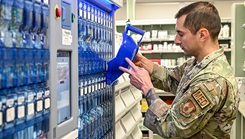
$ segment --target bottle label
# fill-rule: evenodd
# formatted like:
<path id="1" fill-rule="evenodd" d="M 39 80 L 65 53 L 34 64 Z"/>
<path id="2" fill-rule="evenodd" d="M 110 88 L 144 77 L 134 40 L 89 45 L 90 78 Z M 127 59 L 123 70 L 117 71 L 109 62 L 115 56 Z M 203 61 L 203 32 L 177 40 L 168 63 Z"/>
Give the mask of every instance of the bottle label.
<path id="1" fill-rule="evenodd" d="M 18 113 L 17 118 L 23 118 L 25 115 L 25 107 L 23 106 L 19 106 L 18 109 Z"/>
<path id="2" fill-rule="evenodd" d="M 42 96 L 42 92 L 38 92 L 37 95 L 37 99 L 41 98 Z"/>
<path id="3" fill-rule="evenodd" d="M 50 92 L 49 90 L 46 90 L 44 94 L 45 96 L 49 96 Z"/>
<path id="4" fill-rule="evenodd" d="M 9 122 L 13 121 L 15 118 L 15 111 L 14 107 L 7 109 L 6 114 L 6 121 Z"/>
<path id="5" fill-rule="evenodd" d="M 48 5 L 49 4 L 49 0 L 44 0 L 44 2 L 43 3 Z"/>
<path id="6" fill-rule="evenodd" d="M 43 102 L 44 101 L 41 100 L 37 101 L 36 109 L 38 113 L 39 112 L 43 110 Z"/>
<path id="7" fill-rule="evenodd" d="M 14 99 L 8 99 L 6 103 L 8 107 L 11 107 L 14 103 Z"/>
<path id="8" fill-rule="evenodd" d="M 30 103 L 29 105 L 28 103 L 28 110 L 27 115 L 33 115 L 34 113 L 34 103 Z"/>
<path id="9" fill-rule="evenodd" d="M 82 9 L 79 9 L 79 16 L 82 17 L 82 13 L 83 13 Z"/>
<path id="10" fill-rule="evenodd" d="M 23 103 L 25 98 L 23 97 L 25 96 L 22 96 L 18 97 L 18 104 L 22 104 Z"/>
<path id="11" fill-rule="evenodd" d="M 45 109 L 51 108 L 50 107 L 50 98 L 46 98 L 45 101 L 45 107 L 44 105 Z"/>
<path id="12" fill-rule="evenodd" d="M 3 120 L 3 115 L 1 111 L 0 114 L 0 126 L 4 123 L 2 122 Z"/>
<path id="13" fill-rule="evenodd" d="M 87 86 L 85 86 L 84 93 L 85 94 L 87 94 Z"/>
<path id="14" fill-rule="evenodd" d="M 34 96 L 33 94 L 29 94 L 28 97 L 28 101 L 29 101 L 33 100 Z"/>
<path id="15" fill-rule="evenodd" d="M 80 96 L 83 96 L 83 88 L 81 88 L 80 91 Z"/>

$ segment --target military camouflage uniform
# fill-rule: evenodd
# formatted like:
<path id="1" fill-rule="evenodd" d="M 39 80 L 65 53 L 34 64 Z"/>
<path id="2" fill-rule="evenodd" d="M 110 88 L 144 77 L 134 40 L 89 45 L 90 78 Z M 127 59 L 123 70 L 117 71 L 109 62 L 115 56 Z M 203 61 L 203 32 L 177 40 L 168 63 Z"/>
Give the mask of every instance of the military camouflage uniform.
<path id="1" fill-rule="evenodd" d="M 159 88 L 174 93 L 176 97 L 170 107 L 160 99 L 155 93 L 154 89 L 152 89 L 148 92 L 152 95 L 147 95 L 148 104 L 150 99 L 153 100 L 145 115 L 144 125 L 156 133 L 165 138 L 180 138 L 203 139 L 223 139 L 230 138 L 230 131 L 237 112 L 239 100 L 237 87 L 237 83 L 232 73 L 232 69 L 226 59 L 223 49 L 220 49 L 207 56 L 198 64 L 195 59 L 189 60 L 181 66 L 177 67 L 173 70 L 169 70 L 154 63 L 154 69 L 151 78 L 155 88 Z"/>

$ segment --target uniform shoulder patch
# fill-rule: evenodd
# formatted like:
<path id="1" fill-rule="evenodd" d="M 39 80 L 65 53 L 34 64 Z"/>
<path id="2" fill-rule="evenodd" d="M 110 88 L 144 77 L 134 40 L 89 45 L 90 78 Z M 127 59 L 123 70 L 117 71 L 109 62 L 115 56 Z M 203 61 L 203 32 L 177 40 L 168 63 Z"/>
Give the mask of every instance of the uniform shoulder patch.
<path id="1" fill-rule="evenodd" d="M 197 90 L 196 92 L 192 94 L 193 97 L 196 101 L 199 106 L 203 109 L 210 104 L 210 102 L 205 95 L 201 90 Z"/>
<path id="2" fill-rule="evenodd" d="M 180 113 L 180 114 L 184 116 L 185 117 L 191 117 L 191 113 L 195 111 L 196 111 L 196 107 L 190 98 L 188 101 L 187 99 L 187 101 L 180 104 L 180 110 L 181 108 Z"/>

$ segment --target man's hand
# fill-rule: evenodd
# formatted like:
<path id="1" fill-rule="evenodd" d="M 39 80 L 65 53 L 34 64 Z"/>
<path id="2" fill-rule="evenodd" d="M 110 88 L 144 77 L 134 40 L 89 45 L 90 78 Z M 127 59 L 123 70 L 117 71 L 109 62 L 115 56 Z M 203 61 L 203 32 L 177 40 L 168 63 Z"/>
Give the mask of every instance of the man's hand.
<path id="1" fill-rule="evenodd" d="M 134 64 L 139 67 L 143 68 L 148 71 L 150 75 L 152 74 L 154 66 L 153 62 L 152 62 L 148 59 L 139 53 L 137 53 L 134 59 Z"/>
<path id="2" fill-rule="evenodd" d="M 148 72 L 143 68 L 138 67 L 131 61 L 129 60 L 131 59 L 126 58 L 125 59 L 129 64 L 132 69 L 133 70 L 130 70 L 126 68 L 120 66 L 119 69 L 129 74 L 130 82 L 133 85 L 137 88 L 141 90 L 143 92 L 144 96 L 145 96 L 150 89 L 153 88 L 153 84 L 152 83 Z"/>

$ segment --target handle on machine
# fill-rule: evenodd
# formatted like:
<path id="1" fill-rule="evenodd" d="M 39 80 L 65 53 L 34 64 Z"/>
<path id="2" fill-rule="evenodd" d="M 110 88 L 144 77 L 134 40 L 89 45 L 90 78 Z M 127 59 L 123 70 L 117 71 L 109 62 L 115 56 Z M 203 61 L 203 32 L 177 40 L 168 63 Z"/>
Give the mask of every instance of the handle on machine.
<path id="1" fill-rule="evenodd" d="M 130 25 L 127 25 L 126 29 L 125 30 L 126 33 L 128 33 L 128 29 L 129 30 L 133 32 L 141 35 L 142 36 L 140 40 L 139 39 L 138 44 L 139 46 L 143 38 L 143 36 L 145 32 L 144 31 Z"/>

